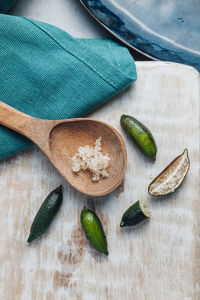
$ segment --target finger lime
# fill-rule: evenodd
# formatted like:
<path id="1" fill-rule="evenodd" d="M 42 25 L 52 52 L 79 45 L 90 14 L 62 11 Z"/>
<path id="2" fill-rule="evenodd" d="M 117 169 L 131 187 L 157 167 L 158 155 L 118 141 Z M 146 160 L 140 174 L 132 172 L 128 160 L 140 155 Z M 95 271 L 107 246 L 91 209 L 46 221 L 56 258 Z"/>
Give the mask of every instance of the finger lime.
<path id="1" fill-rule="evenodd" d="M 143 154 L 148 157 L 152 160 L 154 161 L 156 160 L 157 148 L 155 141 L 152 134 L 151 133 L 147 127 L 139 121 L 133 117 L 128 115 L 122 115 L 120 121 L 121 125 L 123 128 L 129 135 L 133 141 L 138 147 Z"/>
<path id="2" fill-rule="evenodd" d="M 109 254 L 107 247 L 107 242 L 106 238 L 101 221 L 95 213 L 85 207 L 84 207 L 81 213 L 81 222 L 85 233 L 87 238 L 95 249 L 104 254 L 107 255 Z"/>
<path id="3" fill-rule="evenodd" d="M 31 242 L 40 236 L 45 232 L 52 222 L 54 218 L 62 203 L 63 197 L 62 190 L 62 186 L 59 186 L 59 187 L 52 191 L 47 197 L 42 204 L 35 217 L 33 222 L 31 226 L 30 233 L 29 237 L 27 241 L 29 243 Z"/>
<path id="4" fill-rule="evenodd" d="M 138 200 L 124 212 L 120 225 L 120 227 L 130 226 L 134 226 L 142 222 L 151 216 L 148 209 L 146 205 L 143 201 L 139 200 Z"/>

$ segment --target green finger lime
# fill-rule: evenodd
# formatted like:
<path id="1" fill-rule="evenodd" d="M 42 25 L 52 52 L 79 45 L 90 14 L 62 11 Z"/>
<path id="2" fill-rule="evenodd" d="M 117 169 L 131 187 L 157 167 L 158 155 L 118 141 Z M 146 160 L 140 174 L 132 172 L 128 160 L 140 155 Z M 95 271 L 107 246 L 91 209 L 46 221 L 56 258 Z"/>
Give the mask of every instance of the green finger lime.
<path id="1" fill-rule="evenodd" d="M 148 157 L 154 161 L 156 160 L 157 148 L 155 141 L 152 134 L 146 126 L 136 119 L 134 117 L 126 115 L 122 115 L 120 121 L 121 125 L 123 128 L 129 135 L 133 141 L 138 147 L 144 155 Z"/>
<path id="2" fill-rule="evenodd" d="M 62 190 L 62 186 L 59 186 L 59 187 L 52 191 L 47 197 L 42 204 L 35 217 L 31 226 L 30 233 L 29 237 L 27 241 L 29 243 L 31 242 L 40 236 L 45 232 L 52 222 L 54 218 L 62 203 L 63 197 Z"/>
<path id="3" fill-rule="evenodd" d="M 95 249 L 98 251 L 107 255 L 109 254 L 107 247 L 107 242 L 106 237 L 104 232 L 103 227 L 100 220 L 96 214 L 90 210 L 85 207 L 84 207 L 81 213 L 81 222 L 85 233 L 87 238 Z"/>

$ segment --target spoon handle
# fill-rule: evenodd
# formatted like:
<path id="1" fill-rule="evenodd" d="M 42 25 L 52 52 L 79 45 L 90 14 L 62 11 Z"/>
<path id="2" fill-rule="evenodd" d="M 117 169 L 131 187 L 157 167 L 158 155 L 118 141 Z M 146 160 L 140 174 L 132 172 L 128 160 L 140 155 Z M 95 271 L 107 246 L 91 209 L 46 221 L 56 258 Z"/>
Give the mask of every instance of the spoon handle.
<path id="1" fill-rule="evenodd" d="M 49 127 L 51 121 L 43 120 L 32 117 L 23 113 L 4 103 L 0 101 L 0 124 L 18 132 L 23 135 L 27 137 L 37 144 L 37 142 L 43 138 L 44 134 L 45 132 L 46 134 L 45 128 Z"/>

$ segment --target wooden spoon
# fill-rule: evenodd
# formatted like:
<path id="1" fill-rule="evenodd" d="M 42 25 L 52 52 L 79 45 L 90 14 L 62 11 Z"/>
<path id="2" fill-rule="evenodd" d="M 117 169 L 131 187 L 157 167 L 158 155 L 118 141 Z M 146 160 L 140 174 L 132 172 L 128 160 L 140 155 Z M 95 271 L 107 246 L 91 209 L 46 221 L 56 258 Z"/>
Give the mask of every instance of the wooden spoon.
<path id="1" fill-rule="evenodd" d="M 127 162 L 127 156 L 125 144 L 120 134 L 111 126 L 103 122 L 87 118 L 83 118 L 60 120 L 44 120 L 35 118 L 27 115 L 15 109 L 0 101 L 0 124 L 10 128 L 24 135 L 34 142 L 46 155 L 62 176 L 76 189 L 85 194 L 92 196 L 101 196 L 109 193 L 115 189 L 121 182 L 125 173 Z M 96 139 L 100 137 L 102 135 L 102 145 L 103 153 L 108 153 L 111 159 L 108 169 L 109 176 L 106 178 L 102 178 L 97 182 L 93 182 L 91 179 L 91 173 L 88 171 L 81 171 L 77 173 L 73 173 L 71 166 L 71 159 L 77 151 L 78 147 L 87 145 L 94 146 Z"/>

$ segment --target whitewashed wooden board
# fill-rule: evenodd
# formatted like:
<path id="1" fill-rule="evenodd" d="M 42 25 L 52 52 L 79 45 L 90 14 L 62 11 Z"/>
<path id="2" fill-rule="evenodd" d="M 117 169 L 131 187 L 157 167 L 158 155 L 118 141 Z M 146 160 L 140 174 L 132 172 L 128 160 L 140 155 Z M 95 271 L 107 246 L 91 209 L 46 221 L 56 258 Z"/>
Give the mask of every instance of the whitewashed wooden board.
<path id="1" fill-rule="evenodd" d="M 92 300 L 159 300 L 200 300 L 200 228 L 199 131 L 199 111 L 200 89 L 199 73 L 192 68 L 182 65 L 158 62 L 137 62 L 138 80 L 134 84 L 90 116 L 107 122 L 115 127 L 123 134 L 128 150 L 128 166 L 123 185 L 109 195 L 95 199 L 78 193 L 64 181 L 47 159 L 36 147 L 0 162 L 0 229 L 0 299 L 5 300 L 53 299 Z M 191 168 L 181 188 L 173 194 L 162 199 L 154 199 L 147 195 L 147 187 L 150 181 L 173 159 L 183 151 L 186 146 L 188 148 L 191 162 Z M 47 233 L 35 243 L 28 245 L 26 241 L 31 223 L 41 203 L 49 192 L 62 183 L 64 187 L 64 202 L 56 218 Z M 120 127 L 119 120 L 122 113 L 131 114 L 148 126 L 154 135 L 158 146 L 157 162 L 151 163 L 139 153 Z M 80 214 L 84 204 L 95 210 L 102 221 L 107 236 L 110 255 L 106 257 L 93 250 L 86 239 L 80 225 Z M 126 208 L 140 198 L 146 201 L 152 212 L 151 220 L 136 228 L 120 229 L 119 225 L 122 214 Z"/>

